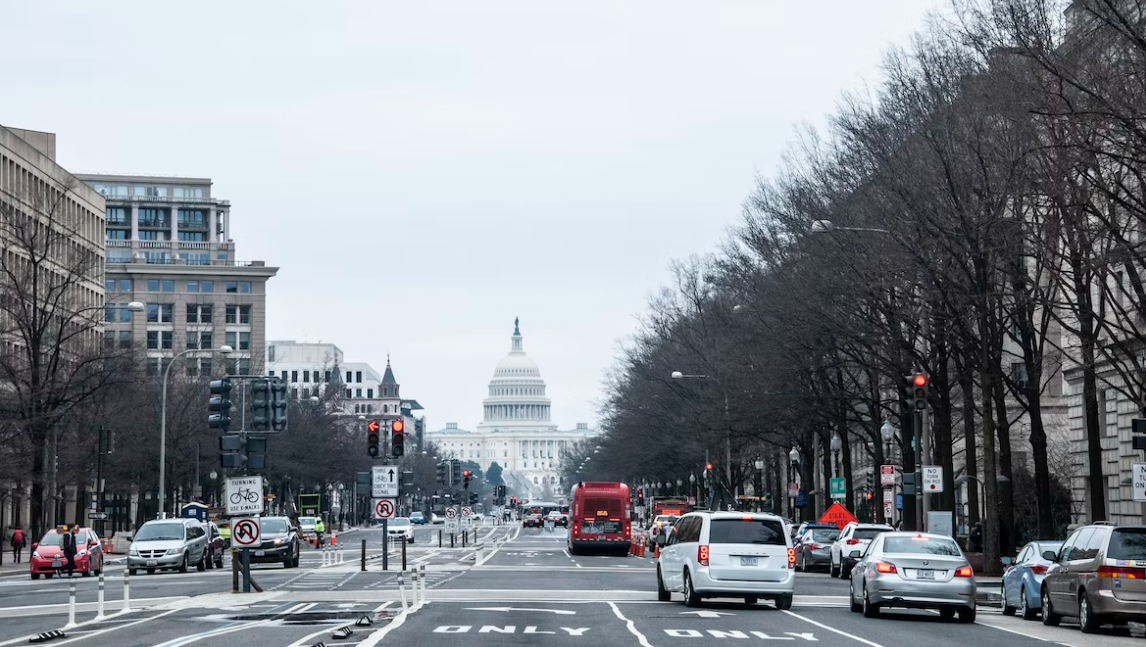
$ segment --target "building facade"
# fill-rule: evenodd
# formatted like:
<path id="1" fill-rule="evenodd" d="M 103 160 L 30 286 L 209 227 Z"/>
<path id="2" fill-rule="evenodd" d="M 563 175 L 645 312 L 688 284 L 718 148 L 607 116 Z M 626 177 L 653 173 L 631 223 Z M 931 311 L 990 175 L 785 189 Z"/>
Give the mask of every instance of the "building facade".
<path id="1" fill-rule="evenodd" d="M 519 325 L 516 320 L 510 351 L 496 366 L 483 403 L 483 418 L 474 431 L 463 430 L 455 423 L 447 423 L 446 428 L 427 433 L 429 438 L 443 454 L 466 461 L 473 461 L 486 471 L 495 461 L 503 470 L 503 476 L 511 492 L 520 497 L 561 496 L 568 488 L 561 476 L 561 460 L 577 443 L 598 435 L 585 423 L 579 423 L 571 430 L 561 430 L 551 419 L 551 403 L 546 393 L 546 386 L 537 365 L 524 351 Z"/>
<path id="2" fill-rule="evenodd" d="M 261 373 L 264 369 L 267 283 L 278 271 L 261 261 L 236 261 L 235 243 L 230 237 L 231 203 L 211 196 L 211 179 L 170 177 L 84 174 L 77 176 L 105 199 L 106 270 L 103 289 L 106 293 L 104 345 L 118 349 L 137 348 L 145 351 L 148 371 L 161 371 L 180 351 L 193 350 L 185 358 L 187 376 L 207 375 L 219 371 L 214 362 L 225 362 L 226 373 Z M 143 302 L 146 311 L 133 314 L 126 306 L 132 302 Z M 226 344 L 234 350 L 224 358 L 217 350 Z"/>

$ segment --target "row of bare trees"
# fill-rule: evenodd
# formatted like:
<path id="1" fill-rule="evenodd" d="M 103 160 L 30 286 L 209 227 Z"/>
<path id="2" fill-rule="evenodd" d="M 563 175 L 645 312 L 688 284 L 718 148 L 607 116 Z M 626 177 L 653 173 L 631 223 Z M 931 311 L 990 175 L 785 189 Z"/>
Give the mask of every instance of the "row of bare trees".
<path id="1" fill-rule="evenodd" d="M 743 492 L 763 460 L 765 491 L 780 499 L 785 481 L 818 484 L 834 471 L 829 443 L 834 434 L 844 440 L 840 458 L 852 508 L 861 499 L 852 469 L 913 456 L 910 434 L 898 433 L 889 457 L 879 430 L 888 419 L 900 430 L 911 429 L 911 413 L 900 398 L 904 376 L 918 371 L 930 376 L 930 453 L 922 462 L 944 466 L 944 490 L 933 503 L 937 509 L 955 509 L 955 479 L 964 473 L 982 481 L 986 501 L 980 501 L 974 482 L 966 490 L 969 519 L 982 519 L 988 569 L 1020 539 L 1061 535 L 1072 520 L 1057 492 L 1075 475 L 1066 447 L 1066 398 L 1082 409 L 1084 516 L 1107 519 L 1109 502 L 1120 498 L 1117 476 L 1102 471 L 1107 391 L 1143 410 L 1146 405 L 1146 282 L 1146 206 L 1141 175 L 1146 169 L 1146 35 L 1142 3 L 1129 0 L 954 0 L 953 20 L 934 18 L 906 47 L 888 54 L 882 83 L 872 96 L 848 95 L 824 132 L 806 132 L 772 179 L 762 180 L 748 200 L 742 219 L 718 253 L 675 265 L 676 283 L 653 300 L 640 330 L 626 346 L 607 384 L 610 395 L 602 406 L 606 435 L 586 470 L 596 477 L 633 478 L 699 474 L 707 457 L 726 490 Z M 1033 485 L 1034 506 L 1015 504 L 1018 483 Z M 802 459 L 789 466 L 792 446 Z"/>

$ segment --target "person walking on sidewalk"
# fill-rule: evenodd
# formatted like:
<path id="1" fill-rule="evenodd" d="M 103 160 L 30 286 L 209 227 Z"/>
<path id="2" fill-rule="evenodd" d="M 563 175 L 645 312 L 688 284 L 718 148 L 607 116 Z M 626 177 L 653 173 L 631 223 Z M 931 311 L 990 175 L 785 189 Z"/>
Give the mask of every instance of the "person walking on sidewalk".
<path id="1" fill-rule="evenodd" d="M 69 530 L 65 525 L 65 529 L 62 539 L 62 545 L 63 551 L 67 560 L 66 568 L 70 577 L 74 576 L 75 564 L 75 558 L 77 551 L 75 532 L 78 527 L 73 527 Z"/>
<path id="2" fill-rule="evenodd" d="M 23 532 L 21 528 L 17 527 L 14 531 L 12 538 L 12 544 L 14 563 L 21 563 L 21 554 L 25 541 Z"/>

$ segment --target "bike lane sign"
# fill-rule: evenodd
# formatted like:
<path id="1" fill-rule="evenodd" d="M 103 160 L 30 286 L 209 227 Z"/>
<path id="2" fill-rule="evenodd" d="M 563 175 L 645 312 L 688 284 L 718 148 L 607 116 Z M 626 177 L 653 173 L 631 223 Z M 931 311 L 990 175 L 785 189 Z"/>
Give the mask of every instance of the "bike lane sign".
<path id="1" fill-rule="evenodd" d="M 263 487 L 262 476 L 245 476 L 226 479 L 226 509 L 228 515 L 238 515 L 259 514 L 263 512 Z"/>

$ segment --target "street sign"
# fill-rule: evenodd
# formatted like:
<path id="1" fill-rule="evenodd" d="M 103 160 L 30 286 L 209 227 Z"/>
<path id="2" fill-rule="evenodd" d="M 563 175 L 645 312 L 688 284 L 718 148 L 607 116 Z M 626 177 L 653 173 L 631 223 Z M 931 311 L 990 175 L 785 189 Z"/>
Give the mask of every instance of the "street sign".
<path id="1" fill-rule="evenodd" d="M 889 500 L 884 500 L 884 515 L 890 524 L 890 522 L 893 517 L 894 511 L 894 505 L 893 501 Z"/>
<path id="2" fill-rule="evenodd" d="M 789 483 L 788 488 L 788 498 L 797 498 L 800 491 L 798 483 Z"/>
<path id="3" fill-rule="evenodd" d="M 445 525 L 445 532 L 448 534 L 455 534 L 455 535 L 460 533 L 460 523 L 459 519 L 455 518 L 447 518 Z"/>
<path id="4" fill-rule="evenodd" d="M 461 516 L 466 519 L 472 515 L 472 509 L 466 505 L 461 508 Z"/>
<path id="5" fill-rule="evenodd" d="M 90 512 L 87 516 L 89 520 L 104 520 L 108 519 L 108 514 L 105 512 Z"/>
<path id="6" fill-rule="evenodd" d="M 896 494 L 896 509 L 901 510 L 903 509 L 903 494 Z"/>
<path id="7" fill-rule="evenodd" d="M 445 511 L 445 515 L 447 520 L 452 519 L 458 519 L 458 509 L 455 507 L 448 507 Z"/>
<path id="8" fill-rule="evenodd" d="M 841 499 L 846 498 L 846 481 L 844 477 L 830 478 L 830 498 L 835 499 Z"/>
<path id="9" fill-rule="evenodd" d="M 1133 500 L 1138 501 L 1146 501 L 1146 463 L 1134 463 L 1132 466 L 1133 496 Z"/>
<path id="10" fill-rule="evenodd" d="M 232 539 L 234 544 L 241 547 L 247 547 L 258 544 L 260 539 L 260 524 L 258 518 L 245 518 L 236 520 L 232 524 Z"/>
<path id="11" fill-rule="evenodd" d="M 798 508 L 803 508 L 807 506 L 807 492 L 803 490 L 799 490 L 796 497 L 795 502 L 795 506 Z"/>
<path id="12" fill-rule="evenodd" d="M 880 485 L 895 485 L 896 480 L 895 477 L 895 465 L 880 465 Z"/>
<path id="13" fill-rule="evenodd" d="M 927 494 L 943 492 L 943 472 L 941 466 L 923 466 L 923 492 Z"/>
<path id="14" fill-rule="evenodd" d="M 263 476 L 245 476 L 226 479 L 227 505 L 226 510 L 228 515 L 241 515 L 259 514 L 264 510 L 263 499 Z"/>
<path id="15" fill-rule="evenodd" d="M 839 503 L 833 503 L 821 517 L 818 523 L 827 524 L 833 524 L 841 529 L 849 523 L 859 521 L 844 506 Z"/>
<path id="16" fill-rule="evenodd" d="M 394 516 L 395 508 L 395 502 L 391 499 L 378 499 L 374 504 L 373 510 L 375 519 L 388 519 Z"/>
<path id="17" fill-rule="evenodd" d="M 397 466 L 391 465 L 383 465 L 372 467 L 372 497 L 377 498 L 397 498 L 399 494 L 400 473 Z"/>

